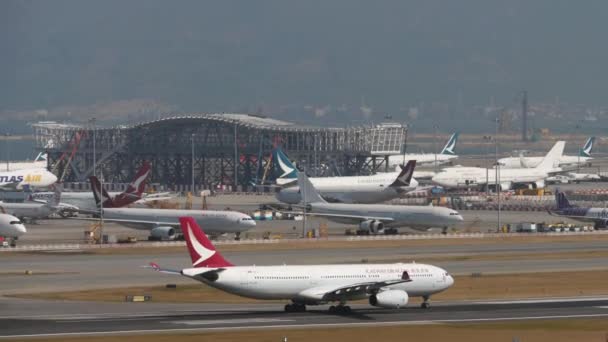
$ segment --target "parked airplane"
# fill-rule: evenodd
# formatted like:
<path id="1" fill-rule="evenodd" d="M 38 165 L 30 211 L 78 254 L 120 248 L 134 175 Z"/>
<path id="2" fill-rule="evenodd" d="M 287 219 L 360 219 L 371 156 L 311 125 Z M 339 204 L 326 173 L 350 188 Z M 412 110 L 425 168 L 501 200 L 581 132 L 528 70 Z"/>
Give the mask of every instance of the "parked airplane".
<path id="1" fill-rule="evenodd" d="M 93 192 L 64 192 L 62 195 L 62 204 L 66 206 L 68 210 L 96 210 L 99 206 L 96 201 L 96 196 L 104 199 L 103 204 L 103 208 L 114 208 L 123 207 L 146 198 L 143 193 L 145 189 L 148 175 L 149 176 L 151 167 L 148 162 L 144 162 L 132 181 L 124 192 L 116 192 L 108 193 L 105 189 L 101 191 L 101 184 L 97 178 L 93 176 L 89 177 Z M 42 201 L 47 200 L 54 194 L 51 192 L 40 192 L 31 194 L 33 199 Z M 164 197 L 152 196 L 154 200 L 161 200 L 171 198 L 166 196 Z"/>
<path id="2" fill-rule="evenodd" d="M 440 153 L 439 154 L 433 153 L 407 153 L 399 155 L 393 155 L 389 156 L 389 167 L 394 168 L 395 166 L 404 164 L 408 160 L 416 160 L 418 165 L 422 166 L 425 165 L 435 165 L 435 161 L 439 165 L 446 164 L 459 157 L 458 156 L 455 151 L 455 149 L 459 133 L 453 133 L 450 137 Z"/>
<path id="3" fill-rule="evenodd" d="M 303 172 L 298 172 L 298 184 L 302 191 L 303 203 L 306 215 L 322 217 L 332 221 L 344 223 L 357 223 L 360 229 L 373 234 L 381 232 L 386 228 L 408 227 L 414 229 L 426 229 L 434 227 L 442 227 L 445 233 L 446 229 L 463 221 L 462 216 L 456 211 L 445 207 L 374 204 L 359 204 L 329 203 L 323 199 Z"/>
<path id="4" fill-rule="evenodd" d="M 310 178 L 310 181 L 324 198 L 326 200 L 330 202 L 353 203 L 378 203 L 397 198 L 402 194 L 415 190 L 419 183 L 412 176 L 417 162 L 410 160 L 405 167 L 401 166 L 401 172 L 387 173 L 365 176 L 327 177 Z M 284 203 L 291 204 L 296 204 L 301 202 L 300 188 L 297 185 L 282 187 L 275 195 L 278 200 Z M 284 154 L 279 150 L 276 157 L 280 161 L 281 168 L 286 167 L 292 170 L 296 170 Z"/>
<path id="5" fill-rule="evenodd" d="M 559 167 L 574 166 L 581 164 L 587 164 L 592 159 L 591 154 L 595 140 L 594 136 L 588 138 L 583 146 L 579 151 L 578 156 L 562 155 L 559 160 Z M 533 168 L 538 166 L 544 157 L 532 157 L 520 156 L 518 157 L 512 157 L 502 158 L 498 161 L 500 165 L 509 168 Z"/>
<path id="6" fill-rule="evenodd" d="M 6 203 L 0 202 L 0 207 L 2 211 L 11 215 L 18 217 L 21 221 L 25 221 L 25 219 L 30 219 L 34 220 L 47 218 L 54 213 L 58 212 L 64 208 L 60 203 L 62 194 L 62 185 L 58 184 L 54 184 L 55 189 L 53 198 L 48 202 L 34 202 L 12 203 Z"/>
<path id="7" fill-rule="evenodd" d="M 595 228 L 606 228 L 608 224 L 608 208 L 592 207 L 579 207 L 571 205 L 565 194 L 556 188 L 555 193 L 556 209 L 548 212 L 552 215 L 583 221 L 594 222 Z"/>
<path id="8" fill-rule="evenodd" d="M 23 190 L 28 188 L 31 190 L 35 189 L 46 188 L 53 184 L 57 181 L 57 177 L 52 173 L 44 169 L 23 169 L 23 170 L 0 172 L 0 190 L 9 191 Z"/>
<path id="9" fill-rule="evenodd" d="M 193 218 L 185 217 L 179 219 L 185 236 L 192 263 L 192 268 L 176 270 L 160 268 L 156 263 L 151 263 L 150 267 L 159 272 L 185 276 L 226 292 L 244 297 L 271 300 L 292 300 L 284 308 L 286 312 L 301 312 L 306 310 L 306 305 L 320 305 L 328 303 L 339 303 L 328 308 L 330 313 L 348 314 L 351 310 L 345 303 L 355 300 L 368 299 L 370 305 L 383 308 L 397 309 L 406 307 L 411 297 L 422 297 L 424 301 L 420 307 L 428 309 L 430 296 L 448 289 L 454 284 L 454 279 L 447 271 L 432 265 L 411 263 L 377 264 L 304 265 L 290 266 L 286 265 L 274 266 L 236 266 L 226 260 L 205 235 Z"/>
<path id="10" fill-rule="evenodd" d="M 27 231 L 23 223 L 15 216 L 4 213 L 0 214 L 0 237 L 9 238 L 11 239 L 11 246 L 16 246 L 16 240 L 21 236 L 28 232 Z"/>
<path id="11" fill-rule="evenodd" d="M 565 141 L 558 141 L 543 159 L 543 161 L 534 168 L 499 168 L 499 181 L 501 190 L 507 190 L 515 187 L 528 186 L 532 186 L 538 188 L 544 188 L 546 179 L 550 176 L 564 171 L 560 168 L 556 166 L 562 154 L 565 145 Z M 461 188 L 482 187 L 491 186 L 496 183 L 496 169 L 489 169 L 477 167 L 462 167 L 458 166 L 444 169 L 432 178 L 432 182 L 438 185 L 448 188 Z"/>
<path id="12" fill-rule="evenodd" d="M 8 171 L 14 171 L 26 169 L 47 169 L 47 153 L 41 151 L 37 156 L 34 161 L 12 161 L 8 163 Z M 0 167 L 0 169 L 6 170 L 6 168 Z"/>

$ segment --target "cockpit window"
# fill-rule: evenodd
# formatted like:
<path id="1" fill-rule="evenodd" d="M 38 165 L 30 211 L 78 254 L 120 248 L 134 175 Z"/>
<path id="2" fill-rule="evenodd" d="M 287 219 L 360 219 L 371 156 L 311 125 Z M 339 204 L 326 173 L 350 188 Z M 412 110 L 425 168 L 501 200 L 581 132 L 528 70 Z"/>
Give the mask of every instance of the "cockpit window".
<path id="1" fill-rule="evenodd" d="M 10 221 L 9 224 L 12 225 L 22 224 L 22 222 L 18 221 Z"/>

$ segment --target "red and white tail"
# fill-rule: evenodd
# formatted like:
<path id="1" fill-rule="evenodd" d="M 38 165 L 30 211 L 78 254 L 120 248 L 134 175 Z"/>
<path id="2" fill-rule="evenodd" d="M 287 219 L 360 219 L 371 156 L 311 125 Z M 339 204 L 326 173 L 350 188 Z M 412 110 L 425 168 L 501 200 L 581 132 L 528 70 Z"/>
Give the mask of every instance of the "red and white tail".
<path id="1" fill-rule="evenodd" d="M 135 176 L 134 180 L 129 184 L 125 192 L 125 193 L 136 196 L 141 198 L 141 194 L 142 195 L 145 189 L 147 179 L 151 169 L 150 163 L 145 160 L 142 166 Z"/>
<path id="2" fill-rule="evenodd" d="M 194 268 L 202 267 L 213 268 L 234 266 L 231 263 L 224 259 L 222 255 L 218 252 L 203 231 L 192 217 L 181 217 L 180 219 L 181 228 L 184 235 L 191 258 L 193 266 Z"/>

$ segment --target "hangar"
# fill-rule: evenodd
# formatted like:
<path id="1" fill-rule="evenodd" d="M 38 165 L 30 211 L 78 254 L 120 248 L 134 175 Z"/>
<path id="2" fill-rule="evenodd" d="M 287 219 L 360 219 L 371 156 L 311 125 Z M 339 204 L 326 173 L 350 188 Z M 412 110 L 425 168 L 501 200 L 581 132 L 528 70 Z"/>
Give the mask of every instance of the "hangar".
<path id="1" fill-rule="evenodd" d="M 336 128 L 310 127 L 258 115 L 218 113 L 177 116 L 125 126 L 101 127 L 91 123 L 83 125 L 49 122 L 34 123 L 37 150 L 48 152 L 49 168 L 65 182 L 84 182 L 94 173 L 110 183 L 124 183 L 130 180 L 145 159 L 154 165 L 150 181 L 173 190 L 190 190 L 194 182 L 195 190 L 221 188 L 240 190 L 249 190 L 252 186 L 272 181 L 275 173 L 272 169 L 271 152 L 275 146 L 281 146 L 291 158 L 313 175 L 342 175 L 367 174 L 379 171 L 388 171 L 387 155 L 402 153 L 405 148 L 407 126 L 397 123 L 383 123 L 378 125 Z"/>

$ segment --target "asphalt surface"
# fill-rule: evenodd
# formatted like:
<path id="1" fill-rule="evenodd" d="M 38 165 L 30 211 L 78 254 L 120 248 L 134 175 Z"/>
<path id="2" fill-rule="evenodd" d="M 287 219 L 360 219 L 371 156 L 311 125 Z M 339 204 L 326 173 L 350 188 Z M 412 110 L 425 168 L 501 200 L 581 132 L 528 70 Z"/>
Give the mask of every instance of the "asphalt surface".
<path id="1" fill-rule="evenodd" d="M 359 263 L 363 261 L 376 262 L 420 261 L 429 257 L 455 257 L 444 261 L 439 260 L 432 263 L 454 274 L 487 273 L 510 273 L 548 271 L 605 269 L 608 265 L 608 257 L 552 259 L 534 259 L 533 253 L 550 253 L 604 251 L 608 250 L 608 244 L 604 241 L 549 242 L 545 243 L 502 243 L 499 239 L 482 244 L 464 244 L 439 246 L 377 247 L 330 249 L 318 249 L 312 244 L 306 249 L 274 250 L 270 245 L 268 250 L 246 251 L 227 251 L 222 253 L 227 259 L 238 265 L 315 264 Z M 193 283 L 190 279 L 158 273 L 141 267 L 153 261 L 164 267 L 178 269 L 190 267 L 191 261 L 185 247 L 183 251 L 165 252 L 157 255 L 155 250 L 140 251 L 133 255 L 95 255 L 76 251 L 58 252 L 22 253 L 2 255 L 0 294 L 26 293 L 48 291 L 78 290 L 95 288 L 122 287 L 141 285 L 162 285 L 168 283 Z M 468 260 L 458 256 L 477 255 L 492 255 L 507 256 L 516 253 L 529 253 L 533 255 L 524 261 L 515 259 L 485 260 Z M 32 270 L 34 275 L 25 275 L 24 270 Z"/>
<path id="2" fill-rule="evenodd" d="M 462 323 L 541 319 L 563 319 L 608 317 L 608 298 L 589 298 L 588 299 L 496 302 L 460 303 L 436 303 L 429 309 L 421 309 L 414 306 L 399 310 L 381 309 L 363 305 L 353 306 L 353 313 L 349 315 L 328 314 L 327 306 L 309 307 L 309 312 L 299 313 L 284 313 L 280 304 L 249 306 L 200 307 L 196 309 L 191 307 L 180 308 L 174 307 L 161 310 L 140 304 L 122 304 L 132 309 L 121 312 L 104 312 L 111 308 L 107 306 L 93 314 L 25 315 L 5 316 L 0 318 L 0 338 L 16 338 L 52 336 L 130 334 L 138 333 L 179 332 L 230 330 L 258 328 L 307 328 L 337 326 L 342 327 L 442 323 Z"/>

